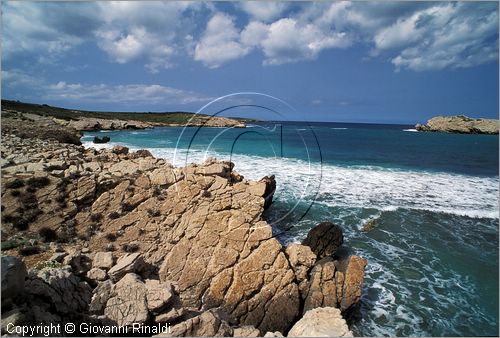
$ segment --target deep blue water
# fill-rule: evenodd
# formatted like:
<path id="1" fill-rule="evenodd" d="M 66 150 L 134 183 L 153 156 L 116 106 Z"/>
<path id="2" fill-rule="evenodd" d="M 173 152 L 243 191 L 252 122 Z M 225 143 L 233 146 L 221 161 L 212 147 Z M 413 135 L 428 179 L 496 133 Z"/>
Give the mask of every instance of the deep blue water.
<path id="1" fill-rule="evenodd" d="M 368 259 L 368 264 L 361 305 L 350 321 L 355 335 L 498 336 L 498 275 L 499 141 L 498 136 L 412 132 L 412 126 L 333 123 L 267 122 L 253 124 L 243 129 L 199 128 L 158 128 L 150 130 L 106 132 L 114 143 L 124 144 L 134 149 L 145 148 L 177 165 L 200 161 L 209 156 L 233 160 L 237 172 L 252 180 L 271 174 L 276 175 L 278 187 L 273 204 L 264 216 L 272 224 L 278 238 L 285 243 L 302 240 L 310 228 L 322 221 L 330 220 L 342 225 L 349 250 Z M 375 228 L 363 232 L 363 225 L 370 220 L 376 220 Z M 88 147 L 93 136 L 104 132 L 87 133 L 83 139 Z"/>

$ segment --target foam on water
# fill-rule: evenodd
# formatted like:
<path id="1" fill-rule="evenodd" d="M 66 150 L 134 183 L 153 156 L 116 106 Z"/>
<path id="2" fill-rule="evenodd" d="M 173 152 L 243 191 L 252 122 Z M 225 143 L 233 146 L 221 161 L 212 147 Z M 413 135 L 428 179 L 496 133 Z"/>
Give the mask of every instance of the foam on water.
<path id="1" fill-rule="evenodd" d="M 418 130 L 416 129 L 403 129 L 403 131 L 410 132 L 418 132 Z"/>

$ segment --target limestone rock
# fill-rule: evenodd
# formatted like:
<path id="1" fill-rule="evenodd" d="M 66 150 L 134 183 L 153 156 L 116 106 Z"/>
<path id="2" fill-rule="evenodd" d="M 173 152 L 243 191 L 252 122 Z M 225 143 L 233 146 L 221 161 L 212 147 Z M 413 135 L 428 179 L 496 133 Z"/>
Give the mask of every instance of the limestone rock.
<path id="1" fill-rule="evenodd" d="M 58 312 L 63 314 L 72 313 L 77 313 L 86 311 L 92 295 L 92 290 L 88 284 L 82 281 L 70 271 L 60 268 L 53 268 L 47 267 L 35 272 L 26 282 L 26 291 L 33 296 L 42 297 L 47 300 Z"/>
<path id="2" fill-rule="evenodd" d="M 1 292 L 2 306 L 4 306 L 11 303 L 12 299 L 23 292 L 25 283 L 26 271 L 26 267 L 22 260 L 16 257 L 10 256 L 1 256 Z"/>
<path id="3" fill-rule="evenodd" d="M 147 304 L 148 308 L 152 313 L 157 314 L 172 300 L 173 296 L 173 289 L 171 284 L 166 282 L 162 283 L 158 280 L 147 279 L 145 282 L 145 285 L 147 289 Z"/>
<path id="4" fill-rule="evenodd" d="M 260 335 L 260 331 L 253 326 L 251 325 L 248 325 L 239 327 L 233 329 L 233 337 L 257 337 Z"/>
<path id="5" fill-rule="evenodd" d="M 206 336 L 214 336 L 218 337 L 227 336 L 232 336 L 233 331 L 224 318 L 224 314 L 219 311 L 213 309 L 204 312 L 199 315 L 182 322 L 171 327 L 171 331 L 158 335 L 159 336 L 185 337 Z"/>
<path id="6" fill-rule="evenodd" d="M 312 229 L 309 232 L 307 236 L 302 243 L 304 245 L 309 246 L 316 255 L 320 259 L 324 257 L 334 255 L 343 242 L 343 236 L 341 228 L 337 225 L 330 222 L 322 222 Z"/>
<path id="7" fill-rule="evenodd" d="M 111 252 L 97 252 L 94 256 L 93 260 L 92 265 L 95 268 L 109 269 L 113 266 L 114 262 L 113 255 Z"/>
<path id="8" fill-rule="evenodd" d="M 140 272 L 144 266 L 144 262 L 142 258 L 139 253 L 134 253 L 130 254 L 126 254 L 118 260 L 116 264 L 108 272 L 108 274 L 112 280 L 116 282 L 121 278 L 128 273 L 135 272 Z"/>
<path id="9" fill-rule="evenodd" d="M 345 320 L 342 318 L 340 310 L 332 307 L 326 307 L 324 308 L 319 308 L 308 311 L 292 328 L 288 333 L 288 337 L 353 337 L 352 333 L 349 329 Z"/>
<path id="10" fill-rule="evenodd" d="M 345 274 L 342 299 L 340 303 L 340 307 L 343 311 L 347 309 L 358 302 L 361 296 L 361 289 L 364 278 L 364 270 L 367 264 L 367 260 L 361 257 L 357 256 L 349 256 L 346 269 Z"/>
<path id="11" fill-rule="evenodd" d="M 119 155 L 121 154 L 125 155 L 128 154 L 129 150 L 130 149 L 124 146 L 117 145 L 112 148 L 112 152 Z"/>
<path id="12" fill-rule="evenodd" d="M 283 337 L 283 334 L 282 333 L 278 331 L 272 332 L 269 331 L 265 333 L 264 337 Z"/>
<path id="13" fill-rule="evenodd" d="M 102 281 L 106 280 L 107 276 L 107 272 L 99 268 L 93 268 L 87 272 L 87 277 L 92 280 L 98 281 Z"/>
<path id="14" fill-rule="evenodd" d="M 147 288 L 138 275 L 132 273 L 128 273 L 115 285 L 110 299 L 108 301 L 104 313 L 108 318 L 114 321 L 119 325 L 130 325 L 133 323 L 145 323 L 148 319 L 148 310 L 146 298 L 147 292 Z"/>
<path id="15" fill-rule="evenodd" d="M 466 116 L 460 115 L 458 116 L 442 116 L 434 117 L 427 121 L 427 125 L 416 124 L 415 128 L 419 131 L 443 132 L 469 134 L 499 134 L 499 120 L 494 119 L 470 118 Z"/>
<path id="16" fill-rule="evenodd" d="M 106 281 L 99 283 L 95 289 L 94 288 L 93 293 L 89 307 L 89 312 L 99 314 L 103 313 L 105 307 L 112 293 L 114 285 L 111 280 L 106 280 Z"/>

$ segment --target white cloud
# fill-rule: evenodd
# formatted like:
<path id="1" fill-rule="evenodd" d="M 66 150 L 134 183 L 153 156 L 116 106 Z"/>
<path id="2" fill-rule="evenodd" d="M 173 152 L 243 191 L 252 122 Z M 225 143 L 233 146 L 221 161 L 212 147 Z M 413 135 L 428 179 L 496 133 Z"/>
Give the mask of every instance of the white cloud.
<path id="1" fill-rule="evenodd" d="M 190 91 L 157 84 L 133 84 L 119 85 L 97 84 L 68 83 L 64 81 L 60 81 L 53 83 L 48 82 L 39 76 L 35 77 L 15 68 L 14 70 L 2 70 L 2 84 L 6 87 L 7 91 L 14 91 L 20 88 L 25 92 L 29 92 L 30 97 L 35 97 L 42 100 L 46 99 L 79 103 L 81 102 L 94 103 L 111 103 L 119 105 L 125 104 L 138 105 L 142 105 L 159 104 L 163 103 L 171 105 L 184 105 L 194 103 L 206 103 L 214 99 L 213 97 Z"/>
<path id="2" fill-rule="evenodd" d="M 277 65 L 285 63 L 314 59 L 322 50 L 330 48 L 341 48 L 349 46 L 350 42 L 346 34 L 342 32 L 335 32 L 327 30 L 323 30 L 311 23 L 302 23 L 290 18 L 285 18 L 277 21 L 269 25 L 253 22 L 248 25 L 242 33 L 242 41 L 252 46 L 258 45 L 263 51 L 266 57 L 264 64 Z"/>
<path id="3" fill-rule="evenodd" d="M 232 17 L 222 13 L 216 13 L 209 21 L 205 31 L 200 40 L 196 45 L 194 55 L 194 59 L 203 63 L 210 68 L 216 68 L 229 61 L 244 57 L 251 49 L 240 42 L 240 35 L 235 25 Z"/>
<path id="4" fill-rule="evenodd" d="M 162 103 L 177 104 L 184 105 L 184 104 L 208 102 L 213 98 L 195 93 L 157 84 L 148 85 L 144 84 L 113 85 L 101 84 L 96 85 L 80 84 L 68 84 L 64 82 L 59 82 L 49 86 L 46 93 L 41 97 L 46 99 L 82 102 L 128 104 L 157 104 Z"/>
<path id="5" fill-rule="evenodd" d="M 6 61 L 30 55 L 40 62 L 53 62 L 87 42 L 93 43 L 106 53 L 109 61 L 124 64 L 134 61 L 142 61 L 147 70 L 153 73 L 176 66 L 176 60 L 186 56 L 201 62 L 211 69 L 244 57 L 254 50 L 261 50 L 266 66 L 316 59 L 324 50 L 360 45 L 371 49 L 370 56 L 382 58 L 392 63 L 396 69 L 406 69 L 418 71 L 448 68 L 469 67 L 498 60 L 498 3 L 478 2 L 304 2 L 290 3 L 275 1 L 253 1 L 234 4 L 238 13 L 233 17 L 220 11 L 223 6 L 218 4 L 186 1 L 152 2 L 124 1 L 79 2 L 75 3 L 53 2 L 20 2 L 2 2 L 2 55 Z"/>
<path id="6" fill-rule="evenodd" d="M 274 1 L 269 1 L 246 1 L 239 3 L 242 9 L 251 16 L 254 20 L 267 22 L 279 17 L 283 11 L 287 8 L 288 4 L 286 2 Z"/>

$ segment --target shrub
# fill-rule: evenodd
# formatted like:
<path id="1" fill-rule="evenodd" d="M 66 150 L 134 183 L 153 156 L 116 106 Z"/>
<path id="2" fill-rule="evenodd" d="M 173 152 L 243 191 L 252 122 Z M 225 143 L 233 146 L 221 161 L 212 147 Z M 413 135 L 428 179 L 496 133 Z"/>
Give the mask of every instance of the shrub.
<path id="1" fill-rule="evenodd" d="M 111 233 L 107 233 L 105 236 L 105 237 L 108 241 L 112 242 L 116 241 L 117 237 L 115 234 Z"/>
<path id="2" fill-rule="evenodd" d="M 40 252 L 40 248 L 36 246 L 27 246 L 20 248 L 18 251 L 20 255 L 24 256 L 28 256 L 37 254 Z"/>
<path id="3" fill-rule="evenodd" d="M 134 210 L 135 207 L 129 203 L 125 202 L 124 201 L 121 205 L 123 213 L 124 212 L 129 212 L 133 210 Z"/>
<path id="4" fill-rule="evenodd" d="M 23 180 L 17 178 L 12 181 L 7 183 L 5 186 L 6 188 L 13 189 L 17 189 L 23 187 L 25 185 Z"/>
<path id="5" fill-rule="evenodd" d="M 50 179 L 48 177 L 44 176 L 42 177 L 32 177 L 28 179 L 27 184 L 29 186 L 33 188 L 42 188 L 46 186 L 50 183 Z"/>
<path id="6" fill-rule="evenodd" d="M 149 216 L 154 217 L 160 216 L 161 214 L 159 210 L 157 209 L 148 209 L 147 211 Z"/>
<path id="7" fill-rule="evenodd" d="M 120 217 L 120 213 L 119 213 L 115 211 L 115 212 L 110 213 L 109 216 L 110 219 L 116 219 Z"/>
<path id="8" fill-rule="evenodd" d="M 123 251 L 130 253 L 132 253 L 138 251 L 139 247 L 140 246 L 136 243 L 127 243 L 122 246 Z"/>
<path id="9" fill-rule="evenodd" d="M 1 250 L 9 250 L 17 247 L 20 244 L 17 241 L 13 240 L 9 240 L 1 242 Z"/>
<path id="10" fill-rule="evenodd" d="M 90 216 L 90 217 L 93 222 L 97 222 L 101 220 L 103 218 L 102 213 L 95 213 Z"/>
<path id="11" fill-rule="evenodd" d="M 16 197 L 20 196 L 21 194 L 22 193 L 18 190 L 12 190 L 10 193 L 11 196 Z"/>
<path id="12" fill-rule="evenodd" d="M 38 233 L 41 238 L 43 242 L 52 242 L 56 240 L 57 238 L 57 233 L 53 229 L 46 227 L 42 227 L 38 232 Z"/>
<path id="13" fill-rule="evenodd" d="M 28 229 L 29 227 L 29 223 L 25 218 L 21 217 L 16 217 L 12 222 L 13 226 L 18 230 L 23 231 Z"/>

